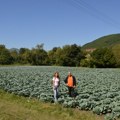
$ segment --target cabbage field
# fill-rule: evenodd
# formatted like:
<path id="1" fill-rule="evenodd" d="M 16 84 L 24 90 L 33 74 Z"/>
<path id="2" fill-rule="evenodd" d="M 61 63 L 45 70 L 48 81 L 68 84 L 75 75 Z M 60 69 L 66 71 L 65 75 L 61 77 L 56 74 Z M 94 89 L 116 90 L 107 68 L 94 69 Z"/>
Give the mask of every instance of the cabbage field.
<path id="1" fill-rule="evenodd" d="M 59 94 L 58 103 L 65 107 L 77 108 L 81 110 L 93 111 L 93 113 L 100 115 L 106 114 L 105 115 L 105 119 L 108 120 L 112 120 L 116 118 L 120 118 L 120 69 L 96 69 L 72 67 L 57 67 L 43 66 L 39 67 L 33 66 L 21 66 L 17 67 L 0 67 L 0 89 L 4 89 L 6 91 L 17 95 L 24 96 L 29 98 L 35 98 L 42 101 L 47 102 L 54 102 L 53 93 L 51 82 L 53 75 L 55 71 L 58 71 L 60 75 L 61 84 L 59 90 Z M 75 90 L 78 94 L 74 100 L 74 98 L 70 98 L 67 93 L 67 88 L 65 85 L 64 80 L 66 77 L 69 71 L 73 72 L 72 73 L 76 78 L 77 82 L 77 86 Z"/>

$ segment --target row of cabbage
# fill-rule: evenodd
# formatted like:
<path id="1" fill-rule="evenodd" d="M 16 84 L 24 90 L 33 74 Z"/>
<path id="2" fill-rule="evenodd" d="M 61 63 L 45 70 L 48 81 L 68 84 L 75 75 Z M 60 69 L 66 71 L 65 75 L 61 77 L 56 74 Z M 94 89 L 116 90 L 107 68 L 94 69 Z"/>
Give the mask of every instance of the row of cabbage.
<path id="1" fill-rule="evenodd" d="M 24 67 L 20 66 L 22 67 L 0 67 L 0 88 L 11 93 L 13 93 L 17 95 L 25 96 L 31 98 L 36 98 L 45 102 L 52 102 L 54 101 L 53 96 L 53 92 L 51 82 L 53 75 L 55 71 L 59 71 L 61 83 L 59 90 L 59 95 L 58 102 L 64 106 L 64 107 L 68 107 L 77 108 L 81 110 L 89 110 L 99 115 L 106 114 L 105 119 L 107 120 L 111 120 L 120 117 L 120 69 L 97 69 L 66 67 L 50 67 L 46 66 L 38 67 L 34 66 L 28 67 Z M 76 78 L 77 80 L 77 85 L 76 90 L 78 94 L 75 99 L 69 97 L 67 93 L 67 87 L 65 86 L 64 79 L 66 78 L 68 71 L 71 71 Z"/>

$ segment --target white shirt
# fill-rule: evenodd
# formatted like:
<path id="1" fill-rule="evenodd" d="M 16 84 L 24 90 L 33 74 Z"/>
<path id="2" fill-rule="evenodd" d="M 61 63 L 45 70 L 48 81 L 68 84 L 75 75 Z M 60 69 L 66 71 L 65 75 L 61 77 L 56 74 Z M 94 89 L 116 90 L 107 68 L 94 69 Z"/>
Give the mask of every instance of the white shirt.
<path id="1" fill-rule="evenodd" d="M 58 86 L 59 84 L 59 78 L 53 77 L 53 86 Z"/>

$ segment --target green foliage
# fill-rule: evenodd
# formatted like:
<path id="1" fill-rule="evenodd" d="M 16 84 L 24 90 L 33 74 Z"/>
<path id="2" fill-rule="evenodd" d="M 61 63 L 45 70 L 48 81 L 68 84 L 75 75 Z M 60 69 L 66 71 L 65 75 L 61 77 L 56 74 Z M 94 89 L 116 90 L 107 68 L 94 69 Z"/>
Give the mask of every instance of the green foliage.
<path id="1" fill-rule="evenodd" d="M 102 37 L 97 39 L 92 42 L 86 44 L 82 47 L 83 49 L 96 48 L 102 48 L 109 47 L 113 46 L 117 44 L 120 44 L 120 34 L 113 34 L 111 35 L 104 36 Z"/>
<path id="2" fill-rule="evenodd" d="M 108 114 L 105 116 L 105 120 L 115 120 L 114 114 Z"/>
<path id="3" fill-rule="evenodd" d="M 59 55 L 62 53 L 58 53 L 59 50 L 61 52 L 61 48 L 54 47 L 52 50 L 48 51 L 48 57 L 50 66 L 51 65 L 55 65 L 59 63 L 59 61 L 57 60 L 59 60 L 58 57 L 59 59 Z M 57 51 L 58 52 L 56 52 L 56 51 Z M 57 56 L 57 54 L 58 54 L 58 55 Z"/>
<path id="4" fill-rule="evenodd" d="M 51 66 L 52 65 L 67 66 L 79 66 L 80 64 L 81 59 L 83 58 L 83 54 L 81 50 L 81 47 L 75 44 L 71 45 L 67 45 L 63 46 L 63 48 L 58 47 L 57 49 L 56 47 L 52 49 L 52 50 L 48 52 L 48 57 L 50 61 Z"/>
<path id="5" fill-rule="evenodd" d="M 116 67 L 116 66 L 119 67 L 119 56 L 117 59 L 118 52 L 116 52 L 116 48 L 111 49 L 105 48 L 97 49 L 92 53 L 91 54 L 81 50 L 81 47 L 75 44 L 70 45 L 66 45 L 61 48 L 59 47 L 54 47 L 52 50 L 48 51 L 48 52 L 43 49 L 44 44 L 39 44 L 35 46 L 37 47 L 31 49 L 31 50 L 27 48 L 23 48 L 10 50 L 6 49 L 4 45 L 0 45 L 0 64 L 13 64 L 11 63 L 18 64 L 22 64 L 41 65 L 46 65 L 65 66 L 77 66 L 98 68 L 101 67 L 107 68 Z M 119 47 L 118 45 L 117 49 Z M 113 50 L 113 54 L 112 52 Z"/>
<path id="6" fill-rule="evenodd" d="M 87 69 L 89 68 L 82 69 L 74 67 L 46 67 L 42 66 L 40 67 L 36 67 L 30 66 L 32 67 L 0 67 L 0 88 L 5 90 L 6 91 L 20 96 L 24 96 L 30 98 L 35 98 L 41 101 L 48 102 L 52 103 L 54 101 L 53 94 L 53 89 L 51 85 L 51 81 L 52 77 L 53 74 L 56 70 L 60 72 L 60 78 L 61 82 L 59 89 L 59 94 L 58 103 L 59 103 L 63 106 L 69 108 L 78 108 L 81 110 L 90 110 L 99 115 L 109 113 L 111 117 L 112 113 L 116 119 L 117 118 L 120 117 L 120 100 L 119 102 L 120 96 L 120 91 L 119 93 L 120 87 L 120 80 L 119 82 L 120 74 L 119 75 L 120 70 L 118 69 Z M 68 90 L 63 80 L 64 80 L 67 75 L 68 70 L 72 71 L 72 72 L 75 76 L 77 80 L 77 85 L 76 89 L 78 94 L 76 98 L 70 98 L 67 93 Z"/>
<path id="7" fill-rule="evenodd" d="M 95 67 L 93 60 L 90 54 L 87 54 L 85 58 L 80 61 L 80 66 L 85 67 Z"/>
<path id="8" fill-rule="evenodd" d="M 19 49 L 18 62 L 22 64 L 28 64 L 29 63 L 29 54 L 30 54 L 30 50 L 26 48 L 20 48 L 20 50 Z M 15 57 L 17 57 L 16 55 Z M 17 54 L 16 54 L 17 55 Z"/>
<path id="9" fill-rule="evenodd" d="M 94 65 L 97 67 L 101 67 L 100 68 L 102 67 L 104 68 L 115 67 L 116 65 L 116 61 L 114 55 L 110 49 L 106 48 L 100 48 L 102 49 L 97 49 L 91 53 L 92 61 L 91 61 L 93 64 Z"/>
<path id="10" fill-rule="evenodd" d="M 116 44 L 118 45 L 114 45 L 112 48 L 112 50 L 116 59 L 117 65 L 117 67 L 120 67 L 120 44 Z"/>
<path id="11" fill-rule="evenodd" d="M 82 47 L 83 50 L 96 49 L 109 48 L 110 50 L 114 55 L 115 60 L 116 61 L 112 60 L 108 63 L 105 64 L 109 67 L 110 66 L 106 64 L 116 63 L 114 64 L 117 64 L 112 66 L 115 67 L 120 67 L 120 51 L 119 53 L 120 49 L 120 34 L 113 34 L 111 35 L 104 36 L 102 37 L 97 39 L 92 42 L 88 43 L 83 46 Z M 85 61 L 82 61 L 81 65 L 84 66 L 88 65 L 86 66 L 90 67 L 88 66 L 92 67 L 102 67 L 104 63 L 104 59 L 103 61 L 102 58 L 101 59 L 101 62 L 100 59 L 98 63 L 94 60 L 90 61 L 92 60 L 89 61 L 85 59 Z M 102 55 L 99 55 L 102 57 L 103 54 L 105 53 L 101 53 Z M 98 64 L 96 66 L 94 66 L 94 64 Z M 107 58 L 108 59 L 110 56 L 107 57 Z M 99 66 L 99 64 L 103 64 L 101 65 Z M 110 67 L 112 67 L 111 64 Z M 112 51 L 111 49 L 112 47 Z M 100 58 L 100 57 L 97 57 L 99 58 Z"/>
<path id="12" fill-rule="evenodd" d="M 102 113 L 103 109 L 103 108 L 97 106 L 93 109 L 94 110 L 92 111 L 98 115 L 100 115 Z"/>
<path id="13" fill-rule="evenodd" d="M 42 49 L 42 50 L 37 49 L 33 49 L 31 52 L 30 57 L 30 64 L 35 65 L 46 65 L 47 63 L 47 56 L 48 58 L 47 53 L 46 51 Z"/>
<path id="14" fill-rule="evenodd" d="M 18 63 L 19 54 L 16 50 L 12 50 L 11 52 L 10 50 L 10 54 L 13 59 L 13 63 Z"/>
<path id="15" fill-rule="evenodd" d="M 13 61 L 13 59 L 11 55 L 10 54 L 9 50 L 5 48 L 5 46 L 4 45 L 0 45 L 0 64 L 4 65 L 7 64 L 11 64 Z"/>
<path id="16" fill-rule="evenodd" d="M 70 46 L 68 45 L 64 46 L 63 48 L 64 58 L 63 65 L 66 66 L 79 66 L 80 62 L 80 60 L 81 60 L 83 56 L 81 51 L 81 47 L 76 45 L 77 44 L 74 44 Z"/>
<path id="17" fill-rule="evenodd" d="M 80 111 L 68 108 L 64 108 L 60 105 L 58 104 L 44 103 L 39 101 L 35 99 L 32 99 L 19 96 L 12 94 L 7 93 L 9 92 L 5 92 L 2 90 L 0 90 L 0 119 L 3 120 L 37 120 L 71 120 L 103 120 L 103 118 L 99 116 L 95 115 L 90 112 Z"/>

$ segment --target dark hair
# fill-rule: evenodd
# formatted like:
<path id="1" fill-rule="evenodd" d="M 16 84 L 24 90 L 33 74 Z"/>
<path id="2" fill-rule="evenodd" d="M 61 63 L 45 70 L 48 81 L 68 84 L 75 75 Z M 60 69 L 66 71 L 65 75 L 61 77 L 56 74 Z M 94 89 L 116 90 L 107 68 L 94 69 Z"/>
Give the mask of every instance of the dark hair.
<path id="1" fill-rule="evenodd" d="M 54 74 L 54 78 L 56 73 L 58 74 L 57 77 L 57 78 L 61 78 L 59 76 L 59 72 L 56 71 Z"/>

